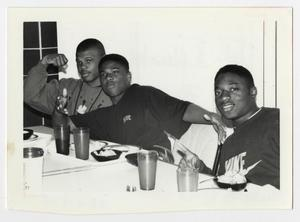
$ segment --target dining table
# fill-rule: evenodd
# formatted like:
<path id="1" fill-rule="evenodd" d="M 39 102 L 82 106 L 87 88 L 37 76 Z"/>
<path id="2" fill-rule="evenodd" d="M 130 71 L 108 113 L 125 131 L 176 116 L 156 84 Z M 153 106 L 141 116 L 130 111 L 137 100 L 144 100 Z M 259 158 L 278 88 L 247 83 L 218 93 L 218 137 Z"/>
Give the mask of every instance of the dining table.
<path id="1" fill-rule="evenodd" d="M 108 192 L 121 192 L 132 191 L 132 187 L 137 191 L 144 191 L 140 190 L 138 169 L 136 165 L 128 162 L 125 155 L 138 152 L 140 148 L 135 146 L 127 145 L 122 145 L 107 141 L 100 141 L 90 140 L 89 149 L 89 158 L 86 160 L 77 159 L 75 153 L 75 148 L 72 133 L 70 136 L 70 151 L 69 155 L 60 154 L 56 152 L 55 140 L 53 137 L 53 129 L 42 126 L 29 128 L 34 130 L 34 135 L 28 140 L 24 140 L 24 147 L 41 147 L 44 151 L 43 180 L 43 192 L 76 192 L 89 191 L 89 192 L 102 190 Z M 158 160 L 157 165 L 155 189 L 149 192 L 177 192 L 177 184 L 176 171 L 179 166 Z M 90 154 L 94 151 L 102 148 L 108 145 L 114 145 L 112 148 L 123 152 L 118 159 L 103 162 L 99 162 Z M 213 178 L 211 175 L 199 174 L 199 181 L 208 181 Z M 217 187 L 210 185 L 206 188 L 216 189 Z"/>
<path id="2" fill-rule="evenodd" d="M 215 182 L 213 176 L 199 173 L 198 188 L 197 192 L 184 192 L 178 198 L 177 177 L 176 171 L 179 166 L 158 160 L 157 163 L 155 190 L 146 191 L 140 189 L 138 167 L 127 160 L 126 155 L 137 153 L 140 148 L 136 146 L 117 144 L 109 141 L 95 140 L 90 140 L 89 149 L 90 154 L 88 160 L 83 160 L 76 158 L 72 133 L 70 136 L 70 151 L 69 155 L 58 154 L 56 151 L 55 141 L 52 128 L 43 126 L 30 127 L 34 132 L 32 137 L 23 141 L 24 147 L 41 147 L 44 151 L 44 158 L 42 178 L 42 190 L 40 195 L 45 197 L 56 196 L 73 197 L 75 195 L 85 196 L 87 193 L 90 196 L 101 194 L 108 200 L 112 197 L 118 197 L 119 201 L 113 203 L 116 204 L 127 200 L 130 193 L 131 197 L 142 197 L 146 196 L 148 201 L 141 205 L 135 203 L 135 209 L 148 209 L 147 207 L 155 197 L 168 199 L 168 202 L 176 202 L 187 201 L 186 206 L 189 206 L 187 199 L 189 198 L 201 195 L 201 198 L 198 198 L 199 206 L 203 206 L 205 202 L 203 198 L 209 198 L 210 202 L 206 201 L 205 207 L 218 206 L 218 200 L 222 200 L 224 196 L 232 195 L 234 196 L 238 195 L 243 199 L 245 195 L 249 197 L 258 194 L 262 194 L 261 198 L 266 195 L 266 191 L 272 194 L 266 196 L 271 197 L 273 192 L 279 192 L 270 185 L 260 186 L 249 183 L 245 188 L 239 191 L 235 191 L 231 189 L 221 189 Z M 93 152 L 102 148 L 107 145 L 111 145 L 122 152 L 119 159 L 102 162 L 97 161 L 91 154 Z M 111 208 L 105 204 L 105 208 L 100 204 L 104 212 L 110 212 Z M 161 203 L 157 202 L 156 207 L 161 206 L 158 208 L 163 210 L 165 205 L 160 206 Z M 132 209 L 128 206 L 123 206 L 117 209 Z M 172 205 L 172 209 L 186 209 L 184 208 L 177 208 Z M 125 198 L 120 200 L 119 197 L 123 197 L 125 194 Z M 240 206 L 237 202 L 234 206 Z M 99 204 L 95 199 L 91 198 L 95 201 Z M 236 202 L 231 200 L 233 204 Z"/>

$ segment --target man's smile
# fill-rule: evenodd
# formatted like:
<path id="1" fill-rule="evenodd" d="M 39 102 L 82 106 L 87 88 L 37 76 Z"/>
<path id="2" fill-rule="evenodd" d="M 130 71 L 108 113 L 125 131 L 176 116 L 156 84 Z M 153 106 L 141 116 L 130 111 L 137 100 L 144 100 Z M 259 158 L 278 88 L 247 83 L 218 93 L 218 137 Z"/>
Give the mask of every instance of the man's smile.
<path id="1" fill-rule="evenodd" d="M 233 110 L 234 106 L 234 104 L 232 103 L 226 103 L 221 105 L 221 109 L 225 112 L 229 112 Z"/>

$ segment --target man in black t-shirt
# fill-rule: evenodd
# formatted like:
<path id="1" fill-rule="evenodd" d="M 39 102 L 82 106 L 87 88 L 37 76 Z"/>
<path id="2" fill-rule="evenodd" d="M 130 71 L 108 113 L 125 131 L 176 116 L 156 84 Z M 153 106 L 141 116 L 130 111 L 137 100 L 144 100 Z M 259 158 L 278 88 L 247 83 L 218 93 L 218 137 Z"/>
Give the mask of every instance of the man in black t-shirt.
<path id="1" fill-rule="evenodd" d="M 188 129 L 191 123 L 208 124 L 212 123 L 214 127 L 219 133 L 221 139 L 225 137 L 224 134 L 223 126 L 217 114 L 209 112 L 202 108 L 196 105 L 170 96 L 158 89 L 147 86 L 142 86 L 135 84 L 131 85 L 131 75 L 128 62 L 123 56 L 116 54 L 111 54 L 103 57 L 99 64 L 99 69 L 101 84 L 105 92 L 112 100 L 113 106 L 96 110 L 82 115 L 70 116 L 76 126 L 85 126 L 90 128 L 91 138 L 106 140 L 123 144 L 128 144 L 140 146 L 146 149 L 151 149 L 154 147 L 163 147 L 170 149 L 171 145 L 164 131 L 169 133 L 178 138 Z M 189 161 L 190 152 L 185 152 L 185 158 Z"/>

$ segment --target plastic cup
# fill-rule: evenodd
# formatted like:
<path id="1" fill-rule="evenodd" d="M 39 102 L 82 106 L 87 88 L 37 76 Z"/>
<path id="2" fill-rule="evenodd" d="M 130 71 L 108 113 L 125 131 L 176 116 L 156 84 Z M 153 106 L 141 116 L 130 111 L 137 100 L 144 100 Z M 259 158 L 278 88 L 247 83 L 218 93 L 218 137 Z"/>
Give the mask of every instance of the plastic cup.
<path id="1" fill-rule="evenodd" d="M 57 153 L 67 155 L 69 155 L 70 136 L 70 129 L 69 125 L 59 125 L 54 127 L 54 134 L 56 145 L 56 149 Z"/>
<path id="2" fill-rule="evenodd" d="M 44 152 L 42 148 L 34 147 L 26 147 L 28 148 L 23 148 L 23 176 L 24 192 L 27 194 L 37 194 L 41 192 L 42 190 L 42 183 L 43 161 L 43 156 Z"/>
<path id="3" fill-rule="evenodd" d="M 197 170 L 188 168 L 182 168 L 184 169 L 178 168 L 177 171 L 177 180 L 178 192 L 197 192 L 198 186 L 198 180 L 199 174 Z"/>
<path id="4" fill-rule="evenodd" d="M 75 156 L 80 159 L 85 160 L 89 159 L 89 128 L 81 127 L 77 128 L 76 127 L 73 131 L 74 140 L 75 148 Z"/>
<path id="5" fill-rule="evenodd" d="M 150 151 L 142 150 L 144 151 L 140 151 L 137 155 L 138 165 L 139 178 L 140 184 L 140 189 L 145 190 L 152 190 L 155 188 L 156 172 L 157 165 L 158 153 L 155 151 Z"/>

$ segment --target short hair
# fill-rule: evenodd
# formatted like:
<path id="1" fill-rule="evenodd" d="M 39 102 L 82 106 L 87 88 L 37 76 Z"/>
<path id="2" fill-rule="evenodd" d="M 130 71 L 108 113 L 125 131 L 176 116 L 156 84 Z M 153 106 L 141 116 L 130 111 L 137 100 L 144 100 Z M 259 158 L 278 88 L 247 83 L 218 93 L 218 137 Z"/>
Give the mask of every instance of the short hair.
<path id="1" fill-rule="evenodd" d="M 124 56 L 117 54 L 108 54 L 101 58 L 101 59 L 98 66 L 99 72 L 101 67 L 105 62 L 109 61 L 113 61 L 118 63 L 125 67 L 126 70 L 129 71 L 129 64 L 127 60 Z"/>
<path id="2" fill-rule="evenodd" d="M 227 73 L 231 73 L 235 74 L 240 77 L 243 78 L 246 82 L 249 89 L 255 86 L 254 83 L 253 77 L 249 70 L 242 66 L 234 64 L 231 64 L 227 65 L 223 66 L 225 67 L 220 68 L 218 72 L 217 72 L 214 80 L 216 84 L 217 77 L 218 78 L 223 75 Z"/>
<path id="3" fill-rule="evenodd" d="M 91 48 L 95 48 L 99 50 L 99 52 L 103 53 L 105 56 L 105 49 L 103 45 L 99 40 L 93 38 L 89 38 L 84 40 L 79 43 L 76 49 L 76 53 L 84 51 Z"/>

